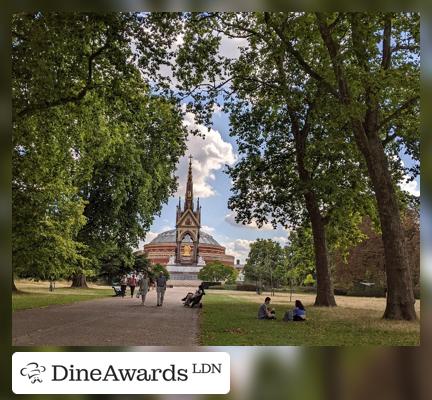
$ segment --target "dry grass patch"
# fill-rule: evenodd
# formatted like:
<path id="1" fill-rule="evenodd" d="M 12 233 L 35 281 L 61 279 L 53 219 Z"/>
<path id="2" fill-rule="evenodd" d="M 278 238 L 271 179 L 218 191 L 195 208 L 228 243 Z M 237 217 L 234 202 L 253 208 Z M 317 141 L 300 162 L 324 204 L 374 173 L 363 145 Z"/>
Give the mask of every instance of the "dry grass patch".
<path id="1" fill-rule="evenodd" d="M 263 303 L 265 297 L 270 296 L 274 302 L 290 305 L 292 305 L 296 299 L 300 299 L 305 306 L 313 306 L 315 299 L 315 294 L 303 293 L 293 293 L 291 303 L 290 301 L 290 293 L 276 293 L 273 297 L 270 292 L 263 292 L 260 296 L 253 292 L 244 292 L 232 290 L 213 290 L 209 289 L 208 292 L 215 295 L 228 295 L 235 298 L 260 304 Z M 383 314 L 386 304 L 386 298 L 366 297 L 340 296 L 335 296 L 338 307 L 379 311 Z M 415 307 L 416 311 L 420 316 L 420 300 L 416 300 Z"/>

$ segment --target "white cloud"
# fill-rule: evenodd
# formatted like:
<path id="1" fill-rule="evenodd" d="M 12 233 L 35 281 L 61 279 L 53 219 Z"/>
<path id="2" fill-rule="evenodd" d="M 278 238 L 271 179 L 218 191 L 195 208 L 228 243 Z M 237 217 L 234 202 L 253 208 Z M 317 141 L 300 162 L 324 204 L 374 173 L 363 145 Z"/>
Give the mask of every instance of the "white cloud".
<path id="1" fill-rule="evenodd" d="M 288 237 L 282 236 L 275 236 L 277 237 L 272 237 L 271 240 L 278 242 L 282 247 L 286 246 L 288 243 Z"/>
<path id="2" fill-rule="evenodd" d="M 412 195 L 419 197 L 420 195 L 420 188 L 418 183 L 416 180 L 412 181 L 410 181 L 408 177 L 404 177 L 406 178 L 401 182 L 399 182 L 399 187 L 400 185 L 401 189 L 411 194 Z"/>
<path id="3" fill-rule="evenodd" d="M 403 190 L 414 196 L 419 197 L 420 195 L 420 191 L 419 182 L 416 181 L 418 180 L 411 180 L 410 176 L 406 173 L 404 177 L 400 182 L 398 182 L 399 187 Z M 395 162 L 399 162 L 403 168 L 404 166 L 405 168 L 405 162 L 397 156 L 390 156 L 390 158 Z"/>
<path id="4" fill-rule="evenodd" d="M 225 36 L 227 35 L 222 35 L 221 43 L 219 51 L 219 54 L 226 58 L 237 59 L 240 55 L 240 48 L 248 46 L 248 41 L 244 38 L 232 38 Z"/>
<path id="5" fill-rule="evenodd" d="M 152 241 L 153 239 L 157 237 L 158 233 L 150 231 L 146 234 L 145 241 L 145 243 L 148 243 Z"/>
<path id="6" fill-rule="evenodd" d="M 224 218 L 226 222 L 233 226 L 242 228 L 247 228 L 257 230 L 274 230 L 274 229 L 271 223 L 264 223 L 262 227 L 258 227 L 257 222 L 253 220 L 250 224 L 244 225 L 235 221 L 235 214 L 234 212 L 230 212 Z"/>
<path id="7" fill-rule="evenodd" d="M 236 239 L 232 241 L 221 241 L 220 244 L 226 248 L 226 254 L 234 256 L 236 259 L 240 259 L 240 263 L 245 263 L 247 257 L 248 257 L 250 246 L 255 240 L 240 239 Z"/>
<path id="8" fill-rule="evenodd" d="M 201 227 L 204 232 L 211 234 L 215 232 L 215 228 L 205 225 L 202 225 Z"/>
<path id="9" fill-rule="evenodd" d="M 152 231 L 148 231 L 150 232 L 147 232 L 145 239 L 139 241 L 138 246 L 134 251 L 139 250 L 143 250 L 144 243 L 145 244 L 147 244 L 151 242 L 158 234 L 158 233 Z"/>
<path id="10" fill-rule="evenodd" d="M 140 240 L 138 248 L 140 250 L 142 250 L 144 245 L 149 243 L 159 235 L 160 233 L 174 229 L 174 228 L 168 225 L 164 225 L 158 232 L 151 231 L 147 232 L 146 236 L 144 240 Z"/>
<path id="11" fill-rule="evenodd" d="M 188 158 L 189 154 L 193 156 L 192 164 L 192 168 L 194 187 L 194 196 L 204 198 L 214 196 L 216 192 L 211 182 L 215 180 L 215 172 L 224 168 L 225 164 L 232 165 L 236 160 L 232 144 L 223 140 L 221 133 L 213 129 L 208 130 L 205 126 L 195 123 L 193 113 L 186 113 L 184 120 L 185 126 L 190 130 L 197 129 L 204 137 L 195 136 L 190 133 L 187 144 L 187 153 L 184 157 L 180 159 L 177 173 L 179 176 L 179 184 L 178 195 L 184 196 L 186 183 L 189 160 Z"/>

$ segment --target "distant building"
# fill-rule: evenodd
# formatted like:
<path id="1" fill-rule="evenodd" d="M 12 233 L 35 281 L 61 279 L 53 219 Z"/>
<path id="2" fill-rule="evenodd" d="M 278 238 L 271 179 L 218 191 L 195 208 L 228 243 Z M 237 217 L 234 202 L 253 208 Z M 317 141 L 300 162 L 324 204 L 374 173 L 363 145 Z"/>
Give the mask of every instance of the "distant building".
<path id="1" fill-rule="evenodd" d="M 241 264 L 239 259 L 237 259 L 235 264 L 234 266 L 238 273 L 237 280 L 239 282 L 243 282 L 245 278 L 244 273 L 244 264 Z"/>
<path id="2" fill-rule="evenodd" d="M 195 208 L 193 196 L 192 162 L 190 159 L 185 200 L 182 208 L 181 198 L 177 207 L 176 218 L 176 229 L 167 231 L 161 233 L 148 244 L 144 245 L 144 252 L 152 264 L 158 263 L 167 267 L 170 272 L 171 279 L 177 279 L 190 280 L 197 279 L 197 275 L 200 269 L 206 264 L 213 261 L 218 261 L 230 266 L 234 266 L 234 257 L 225 253 L 225 247 L 221 246 L 211 235 L 201 230 L 201 207 L 199 203 L 199 197 Z"/>

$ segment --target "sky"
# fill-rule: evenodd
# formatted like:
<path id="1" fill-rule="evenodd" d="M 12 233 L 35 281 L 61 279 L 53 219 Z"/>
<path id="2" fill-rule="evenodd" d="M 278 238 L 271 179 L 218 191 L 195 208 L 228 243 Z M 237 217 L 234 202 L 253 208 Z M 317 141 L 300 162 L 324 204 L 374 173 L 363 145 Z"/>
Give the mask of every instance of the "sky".
<path id="1" fill-rule="evenodd" d="M 164 205 L 160 215 L 156 217 L 150 230 L 147 234 L 145 240 L 141 241 L 139 248 L 142 249 L 143 244 L 151 242 L 159 233 L 175 228 L 176 206 L 180 195 L 184 200 L 189 158 L 192 154 L 192 167 L 194 186 L 194 201 L 199 197 L 202 208 L 201 220 L 202 230 L 212 235 L 222 246 L 226 247 L 226 253 L 232 255 L 242 263 L 246 260 L 249 250 L 250 244 L 259 238 L 272 239 L 283 245 L 287 244 L 289 232 L 281 227 L 275 229 L 269 224 L 260 228 L 254 223 L 245 226 L 234 222 L 235 214 L 227 208 L 227 203 L 230 196 L 231 181 L 229 176 L 224 172 L 226 165 L 234 165 L 239 156 L 235 138 L 229 136 L 229 120 L 228 115 L 219 110 L 215 110 L 211 131 L 202 125 L 195 124 L 193 113 L 186 113 L 184 123 L 188 128 L 200 130 L 204 134 L 205 138 L 189 135 L 185 156 L 180 159 L 176 174 L 178 178 L 178 190 L 175 196 L 170 198 L 168 203 Z M 221 52 L 224 56 L 235 57 L 239 54 L 238 47 L 244 44 L 241 40 L 231 40 L 225 37 L 222 41 Z M 410 193 L 420 195 L 419 178 L 411 182 L 402 182 L 401 186 Z M 411 160 L 402 155 L 403 163 L 408 167 L 413 164 Z"/>

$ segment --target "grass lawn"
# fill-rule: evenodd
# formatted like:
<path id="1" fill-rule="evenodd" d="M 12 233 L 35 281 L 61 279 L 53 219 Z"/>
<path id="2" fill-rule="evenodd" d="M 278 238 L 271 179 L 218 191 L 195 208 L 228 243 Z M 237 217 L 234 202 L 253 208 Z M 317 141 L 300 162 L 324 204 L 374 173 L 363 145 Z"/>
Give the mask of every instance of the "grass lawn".
<path id="1" fill-rule="evenodd" d="M 209 290 L 204 299 L 200 322 L 201 326 L 201 345 L 221 346 L 228 345 L 305 345 L 314 346 L 393 345 L 398 346 L 402 345 L 415 346 L 420 345 L 420 322 L 386 321 L 381 318 L 385 307 L 385 299 L 369 298 L 355 298 L 337 297 L 338 307 L 330 309 L 312 306 L 315 296 L 304 294 L 296 295 L 292 299 L 300 298 L 307 309 L 307 322 L 283 322 L 282 318 L 285 311 L 293 308 L 293 303 L 289 303 L 289 295 L 279 294 L 272 298 L 272 305 L 276 310 L 277 320 L 257 320 L 257 309 L 267 294 L 258 296 L 255 294 Z M 419 313 L 419 303 L 416 307 Z"/>
<path id="2" fill-rule="evenodd" d="M 19 280 L 15 282 L 19 292 L 12 294 L 12 311 L 34 308 L 45 307 L 56 304 L 66 304 L 80 301 L 96 299 L 102 297 L 110 297 L 113 293 L 112 287 L 91 285 L 88 289 L 80 289 L 70 288 L 70 282 L 56 282 L 56 288 L 53 292 L 49 292 L 49 282 L 34 282 L 23 280 Z"/>

